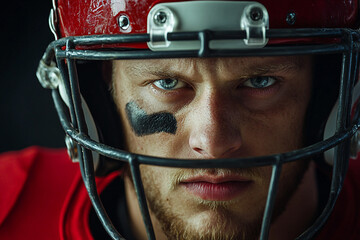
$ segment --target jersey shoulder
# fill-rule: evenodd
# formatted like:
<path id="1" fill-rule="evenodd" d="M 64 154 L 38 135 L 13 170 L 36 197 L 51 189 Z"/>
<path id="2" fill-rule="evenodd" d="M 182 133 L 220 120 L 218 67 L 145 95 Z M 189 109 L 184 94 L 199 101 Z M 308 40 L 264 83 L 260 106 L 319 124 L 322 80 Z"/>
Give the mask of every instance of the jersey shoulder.
<path id="1" fill-rule="evenodd" d="M 0 188 L 2 195 L 0 199 L 0 239 L 37 239 L 39 233 L 41 232 L 45 239 L 59 239 L 58 234 L 58 225 L 59 217 L 64 200 L 78 170 L 78 165 L 72 163 L 64 149 L 47 149 L 39 147 L 31 147 L 24 150 L 0 154 Z"/>

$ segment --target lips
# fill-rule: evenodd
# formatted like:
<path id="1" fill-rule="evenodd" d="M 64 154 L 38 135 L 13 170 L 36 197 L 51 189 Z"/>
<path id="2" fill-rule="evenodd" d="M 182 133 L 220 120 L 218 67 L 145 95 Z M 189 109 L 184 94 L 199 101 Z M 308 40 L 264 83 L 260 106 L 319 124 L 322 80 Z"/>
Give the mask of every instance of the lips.
<path id="1" fill-rule="evenodd" d="M 179 184 L 183 187 L 190 193 L 196 195 L 204 200 L 215 201 L 226 201 L 234 199 L 240 195 L 251 185 L 252 181 L 247 179 L 242 178 L 237 176 L 213 177 L 214 176 L 199 176 L 184 180 Z"/>

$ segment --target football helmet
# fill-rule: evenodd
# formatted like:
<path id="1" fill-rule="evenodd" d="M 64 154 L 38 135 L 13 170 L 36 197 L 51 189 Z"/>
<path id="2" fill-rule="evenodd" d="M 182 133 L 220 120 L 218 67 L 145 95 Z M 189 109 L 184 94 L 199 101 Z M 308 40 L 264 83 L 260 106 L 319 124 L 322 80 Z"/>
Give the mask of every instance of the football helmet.
<path id="1" fill-rule="evenodd" d="M 270 0 L 246 1 L 198 1 L 154 0 L 132 1 L 128 0 L 106 1 L 72 0 L 53 0 L 53 8 L 50 13 L 49 24 L 56 40 L 49 44 L 40 62 L 37 74 L 39 81 L 44 87 L 52 90 L 52 96 L 63 128 L 66 134 L 66 143 L 71 158 L 79 163 L 84 182 L 97 215 L 108 233 L 114 239 L 123 239 L 112 224 L 105 211 L 96 190 L 95 175 L 100 175 L 119 168 L 125 163 L 129 164 L 143 217 L 149 239 L 155 239 L 139 171 L 139 164 L 187 168 L 232 168 L 272 166 L 272 175 L 261 230 L 260 240 L 267 239 L 279 178 L 283 164 L 305 158 L 322 158 L 333 167 L 329 197 L 325 207 L 315 221 L 298 239 L 310 239 L 324 225 L 334 206 L 342 186 L 347 169 L 349 157 L 356 157 L 360 145 L 358 131 L 360 124 L 358 99 L 360 91 L 358 82 L 359 28 L 359 2 L 351 0 L 305 0 L 301 1 L 293 0 L 280 1 Z M 122 149 L 121 127 L 114 105 L 106 87 L 105 81 L 82 79 L 79 75 L 93 73 L 87 64 L 108 60 L 131 59 L 226 57 L 245 56 L 288 56 L 301 54 L 324 55 L 339 55 L 339 70 L 338 79 L 332 88 L 333 92 L 331 100 L 323 98 L 328 95 L 319 95 L 317 105 L 322 109 L 322 104 L 327 103 L 326 111 L 315 118 L 308 118 L 306 146 L 298 150 L 266 156 L 245 158 L 188 160 L 164 158 L 134 154 Z M 106 78 L 98 65 L 93 65 L 100 73 L 94 79 Z"/>

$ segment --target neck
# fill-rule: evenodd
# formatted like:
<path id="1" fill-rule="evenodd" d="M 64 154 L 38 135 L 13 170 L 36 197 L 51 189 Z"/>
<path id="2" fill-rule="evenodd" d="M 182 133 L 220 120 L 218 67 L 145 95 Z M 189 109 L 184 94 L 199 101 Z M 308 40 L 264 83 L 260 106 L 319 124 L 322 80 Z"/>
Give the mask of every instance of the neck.
<path id="1" fill-rule="evenodd" d="M 307 170 L 304 175 L 303 179 L 298 188 L 290 199 L 287 205 L 285 210 L 276 220 L 272 225 L 270 231 L 269 240 L 285 240 L 294 239 L 307 229 L 314 221 L 316 216 L 318 203 L 318 191 L 316 183 L 316 170 L 315 163 L 311 161 Z"/>

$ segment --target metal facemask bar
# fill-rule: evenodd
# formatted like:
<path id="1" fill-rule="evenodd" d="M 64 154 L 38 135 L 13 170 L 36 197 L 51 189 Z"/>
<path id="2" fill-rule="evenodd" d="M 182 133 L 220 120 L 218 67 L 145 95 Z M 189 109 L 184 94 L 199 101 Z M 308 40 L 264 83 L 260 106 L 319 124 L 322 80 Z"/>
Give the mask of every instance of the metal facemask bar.
<path id="1" fill-rule="evenodd" d="M 242 39 L 247 35 L 242 31 L 209 31 L 178 33 L 168 33 L 167 37 L 173 41 L 192 40 L 199 40 L 201 44 L 200 50 L 170 51 L 155 52 L 146 50 L 122 51 L 118 50 L 108 51 L 78 50 L 77 46 L 139 42 L 149 42 L 150 38 L 149 34 L 118 36 L 97 36 L 71 37 L 58 40 L 50 44 L 41 62 L 38 74 L 44 86 L 52 89 L 52 94 L 61 124 L 66 133 L 77 145 L 81 173 L 87 190 L 95 210 L 101 222 L 110 236 L 114 239 L 124 239 L 116 230 L 107 215 L 96 189 L 94 169 L 91 150 L 107 157 L 129 163 L 137 195 L 147 232 L 148 239 L 155 239 L 139 170 L 140 164 L 185 168 L 244 168 L 271 165 L 273 169 L 261 230 L 260 240 L 264 240 L 268 238 L 274 204 L 282 165 L 286 163 L 320 154 L 331 148 L 335 148 L 335 157 L 329 199 L 323 211 L 312 226 L 296 239 L 311 239 L 321 228 L 330 214 L 341 189 L 347 169 L 349 156 L 348 151 L 351 137 L 357 132 L 360 126 L 360 119 L 356 118 L 350 123 L 352 88 L 357 80 L 359 47 L 359 32 L 351 30 L 331 29 L 307 29 L 277 30 L 273 29 L 266 32 L 267 38 L 300 38 L 311 37 L 338 38 L 342 42 L 331 44 L 295 46 L 289 48 L 268 46 L 260 49 L 215 50 L 209 48 L 209 42 L 214 39 L 220 39 L 220 35 L 225 39 Z M 221 159 L 210 160 L 206 159 L 198 160 L 168 159 L 134 154 L 97 142 L 89 137 L 82 107 L 76 65 L 76 60 L 103 60 L 126 59 L 156 58 L 248 56 L 277 56 L 307 54 L 320 54 L 323 53 L 342 53 L 342 72 L 340 82 L 337 127 L 335 135 L 325 140 L 295 151 L 262 157 Z M 68 97 L 65 101 L 58 92 L 62 84 Z M 354 116 L 359 116 L 359 105 L 355 112 Z M 59 70 L 52 61 L 55 57 Z M 62 75 L 58 74 L 60 68 Z"/>

